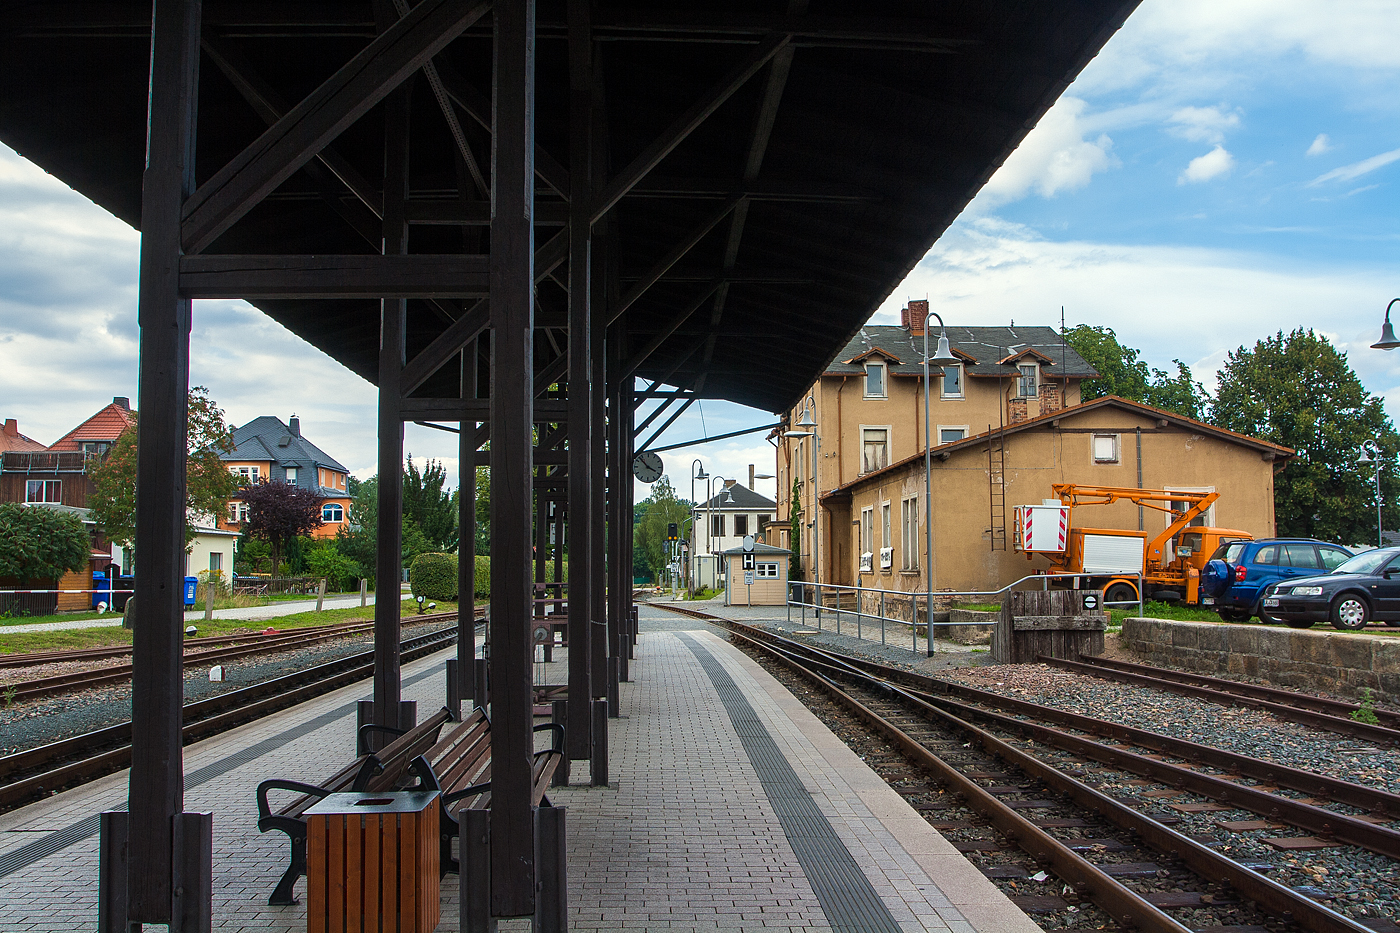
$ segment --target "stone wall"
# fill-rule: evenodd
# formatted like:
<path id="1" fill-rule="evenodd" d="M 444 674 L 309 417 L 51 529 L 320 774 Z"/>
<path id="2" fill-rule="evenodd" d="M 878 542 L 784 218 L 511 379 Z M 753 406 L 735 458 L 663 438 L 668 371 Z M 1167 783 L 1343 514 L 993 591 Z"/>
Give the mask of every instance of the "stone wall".
<path id="1" fill-rule="evenodd" d="M 1207 674 L 1229 674 L 1258 679 L 1280 687 L 1323 691 L 1359 700 L 1362 688 L 1370 688 L 1377 703 L 1400 704 L 1400 638 L 1320 630 L 1298 630 L 1268 626 L 1131 618 L 1124 620 L 1120 641 L 1123 648 L 1141 655 L 1145 660 Z"/>

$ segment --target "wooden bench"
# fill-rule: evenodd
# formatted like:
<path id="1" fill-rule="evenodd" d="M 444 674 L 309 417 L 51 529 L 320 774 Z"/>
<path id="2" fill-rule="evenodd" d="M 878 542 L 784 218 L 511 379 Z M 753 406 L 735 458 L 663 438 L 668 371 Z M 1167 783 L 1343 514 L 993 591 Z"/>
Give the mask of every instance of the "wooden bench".
<path id="1" fill-rule="evenodd" d="M 257 788 L 260 833 L 278 829 L 288 835 L 291 849 L 289 866 L 269 898 L 269 905 L 289 905 L 297 903 L 292 891 L 296 880 L 307 872 L 306 850 L 307 826 L 303 812 L 331 793 L 393 790 L 400 786 L 413 763 L 438 744 L 438 737 L 443 726 L 452 720 L 451 712 L 445 708 L 407 731 L 374 725 L 362 726 L 360 732 L 361 744 L 370 733 L 381 732 L 396 736 L 393 741 L 376 753 L 361 755 L 318 785 L 278 778 L 262 781 Z M 298 795 L 274 813 L 267 796 L 273 790 L 291 791 Z"/>
<path id="2" fill-rule="evenodd" d="M 483 809 L 489 805 L 491 786 L 491 729 L 489 720 L 482 708 L 476 708 L 426 752 L 410 763 L 409 769 L 419 777 L 419 789 L 440 791 L 441 866 L 443 873 L 460 871 L 458 861 L 451 855 L 451 839 L 460 835 L 457 811 L 464 808 Z M 552 731 L 551 747 L 534 753 L 531 778 L 531 803 L 536 806 L 550 806 L 545 793 L 564 755 L 564 730 L 561 724 L 549 723 L 533 727 L 533 732 Z M 456 805 L 465 800 L 470 801 L 463 807 Z"/>

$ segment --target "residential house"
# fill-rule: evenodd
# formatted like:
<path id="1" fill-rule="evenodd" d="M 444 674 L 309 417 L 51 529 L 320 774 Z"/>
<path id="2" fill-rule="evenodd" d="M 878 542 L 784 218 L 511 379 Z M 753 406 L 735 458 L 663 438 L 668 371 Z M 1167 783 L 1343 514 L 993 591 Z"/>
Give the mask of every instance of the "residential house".
<path id="1" fill-rule="evenodd" d="M 348 489 L 349 470 L 301 435 L 299 418 L 293 414 L 286 425 L 274 416 L 262 416 L 234 430 L 234 450 L 221 455 L 228 468 L 241 480 L 247 483 L 276 481 L 311 489 L 322 498 L 322 523 L 311 535 L 316 538 L 333 538 L 348 520 L 351 501 Z M 227 514 L 219 519 L 218 528 L 239 533 L 247 516 L 247 505 L 235 497 L 229 502 Z"/>
<path id="2" fill-rule="evenodd" d="M 19 432 L 16 419 L 5 419 L 3 426 L 3 431 L 0 431 L 0 454 L 13 450 L 19 452 L 27 451 L 44 450 L 45 445 L 24 435 Z"/>
<path id="3" fill-rule="evenodd" d="M 699 587 L 718 588 L 722 583 L 724 570 L 719 555 L 731 548 L 741 546 L 745 536 L 752 535 L 758 538 L 776 513 L 777 503 L 734 480 L 724 480 L 723 488 L 707 501 L 696 505 L 692 511 L 691 578 Z"/>

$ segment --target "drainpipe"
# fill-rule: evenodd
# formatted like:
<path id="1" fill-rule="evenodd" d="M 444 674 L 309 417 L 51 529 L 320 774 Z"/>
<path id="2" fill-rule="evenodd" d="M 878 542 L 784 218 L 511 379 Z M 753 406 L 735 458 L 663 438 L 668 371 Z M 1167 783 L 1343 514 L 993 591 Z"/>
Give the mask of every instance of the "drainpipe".
<path id="1" fill-rule="evenodd" d="M 1137 483 L 1137 488 L 1141 489 L 1143 482 L 1142 449 L 1142 440 L 1141 425 L 1135 427 L 1136 441 Z M 1138 509 L 1138 531 L 1144 531 L 1144 506 L 1139 502 Z"/>
<path id="2" fill-rule="evenodd" d="M 842 402 L 841 394 L 849 377 L 843 375 L 841 384 L 836 394 L 837 404 L 837 428 L 836 432 L 838 463 L 838 485 L 844 484 L 847 480 L 844 471 L 844 450 L 843 437 Z M 887 377 L 886 391 L 888 392 L 888 374 Z"/>

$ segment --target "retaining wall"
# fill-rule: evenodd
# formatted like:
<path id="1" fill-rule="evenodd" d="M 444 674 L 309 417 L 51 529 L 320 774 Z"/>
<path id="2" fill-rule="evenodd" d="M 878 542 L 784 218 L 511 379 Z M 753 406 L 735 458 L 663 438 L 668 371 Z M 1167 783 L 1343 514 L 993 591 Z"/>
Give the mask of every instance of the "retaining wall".
<path id="1" fill-rule="evenodd" d="M 1258 679 L 1280 687 L 1323 691 L 1359 700 L 1362 688 L 1370 688 L 1377 703 L 1400 704 L 1400 638 L 1320 630 L 1300 630 L 1251 624 L 1233 624 L 1132 618 L 1124 619 L 1119 643 L 1126 650 L 1135 652 L 1149 661 L 1206 674 L 1228 673 Z"/>

